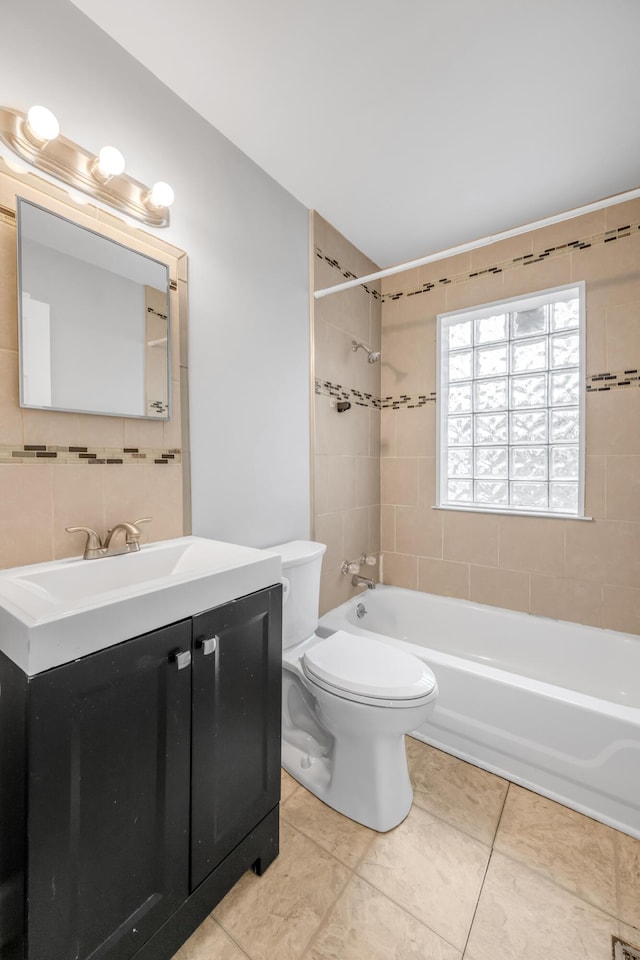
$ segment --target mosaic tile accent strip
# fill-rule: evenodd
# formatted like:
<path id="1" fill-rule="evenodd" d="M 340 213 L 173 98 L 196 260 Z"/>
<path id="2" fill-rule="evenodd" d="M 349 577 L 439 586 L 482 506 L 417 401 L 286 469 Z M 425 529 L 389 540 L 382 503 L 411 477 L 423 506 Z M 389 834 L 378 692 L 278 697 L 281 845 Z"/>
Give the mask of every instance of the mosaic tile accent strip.
<path id="1" fill-rule="evenodd" d="M 16 219 L 16 212 L 2 205 L 0 205 L 0 221 L 8 224 L 15 227 Z"/>
<path id="2" fill-rule="evenodd" d="M 323 252 L 318 246 L 313 249 L 317 258 L 324 261 L 335 270 L 340 273 L 345 280 L 356 279 L 357 275 L 342 266 L 337 259 L 331 257 Z M 362 283 L 361 286 L 374 300 L 381 300 L 382 296 L 379 290 Z"/>
<path id="3" fill-rule="evenodd" d="M 588 376 L 586 382 L 586 388 L 587 392 L 600 392 L 609 391 L 613 389 L 629 387 L 640 387 L 640 366 L 619 372 L 609 372 Z"/>
<path id="4" fill-rule="evenodd" d="M 325 395 L 341 401 L 347 401 L 356 405 L 380 410 L 381 400 L 370 393 L 366 393 L 353 388 L 344 387 L 327 380 L 322 380 L 315 378 L 315 393 L 318 395 Z"/>
<path id="5" fill-rule="evenodd" d="M 597 234 L 565 243 L 536 252 L 511 259 L 500 261 L 495 264 L 477 271 L 461 273 L 423 284 L 420 288 L 405 292 L 401 291 L 391 294 L 385 294 L 382 298 L 382 303 L 429 292 L 437 287 L 464 282 L 489 274 L 495 274 L 518 268 L 524 268 L 535 263 L 540 263 L 548 259 L 554 259 L 578 251 L 588 249 L 597 245 L 612 242 L 632 236 L 636 236 L 640 231 L 640 222 L 634 222 Z"/>
<path id="6" fill-rule="evenodd" d="M 134 447 L 124 448 L 50 445 L 38 444 L 25 444 L 21 445 L 0 445 L 0 463 L 19 463 L 54 462 L 59 464 L 84 463 L 89 465 L 102 464 L 111 464 L 115 465 L 152 463 L 156 464 L 181 463 L 181 449 L 143 448 Z"/>
<path id="7" fill-rule="evenodd" d="M 371 394 L 362 392 L 353 388 L 344 387 L 326 380 L 315 379 L 315 394 L 320 395 L 325 395 L 341 401 L 347 401 L 357 405 L 374 409 L 399 409 L 403 407 L 410 408 L 420 407 L 430 402 L 435 402 L 436 398 L 435 392 L 419 395 L 408 395 L 404 394 L 397 397 L 376 397 Z"/>
<path id="8" fill-rule="evenodd" d="M 428 403 L 434 403 L 438 400 L 435 391 L 425 394 L 419 394 L 377 397 L 369 393 L 364 393 L 358 390 L 316 378 L 315 383 L 315 394 L 328 396 L 341 401 L 347 401 L 353 404 L 374 409 L 397 409 L 422 407 Z M 586 393 L 607 392 L 617 389 L 640 387 L 640 366 L 617 372 L 608 372 L 591 375 L 586 378 Z"/>
<path id="9" fill-rule="evenodd" d="M 640 221 L 623 225 L 603 232 L 511 259 L 503 260 L 477 271 L 460 273 L 424 283 L 419 288 L 408 291 L 400 291 L 382 295 L 362 284 L 365 290 L 383 303 L 423 294 L 443 286 L 465 282 L 489 274 L 495 274 L 518 268 L 524 268 L 532 264 L 555 258 L 602 244 L 609 243 L 633 236 L 637 236 L 640 231 Z M 325 261 L 346 279 L 355 279 L 355 275 L 349 271 L 345 271 L 338 262 L 316 247 L 315 252 L 317 256 Z"/>

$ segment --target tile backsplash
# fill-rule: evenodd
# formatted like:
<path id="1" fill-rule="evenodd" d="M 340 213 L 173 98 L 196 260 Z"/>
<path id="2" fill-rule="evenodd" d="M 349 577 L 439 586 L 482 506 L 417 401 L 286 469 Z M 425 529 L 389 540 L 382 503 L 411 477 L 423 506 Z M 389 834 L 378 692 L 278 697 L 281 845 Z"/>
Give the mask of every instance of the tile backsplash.
<path id="1" fill-rule="evenodd" d="M 189 453 L 187 409 L 187 287 L 185 253 L 89 205 L 71 205 L 67 194 L 34 176 L 13 174 L 0 162 L 0 568 L 77 555 L 82 551 L 81 537 L 65 533 L 65 525 L 93 526 L 102 535 L 114 522 L 152 516 L 153 522 L 144 526 L 144 538 L 151 541 L 182 535 L 190 530 L 188 470 Z M 22 408 L 19 404 L 18 353 L 17 256 L 15 210 L 17 194 L 168 263 L 171 280 L 172 352 L 172 419 L 159 421 Z"/>

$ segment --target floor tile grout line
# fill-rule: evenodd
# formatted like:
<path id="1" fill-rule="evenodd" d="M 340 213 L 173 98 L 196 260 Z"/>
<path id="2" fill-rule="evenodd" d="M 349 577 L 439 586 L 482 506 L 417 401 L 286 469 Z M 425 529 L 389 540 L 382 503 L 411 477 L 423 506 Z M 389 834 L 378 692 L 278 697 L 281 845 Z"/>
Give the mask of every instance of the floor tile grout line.
<path id="1" fill-rule="evenodd" d="M 507 787 L 494 833 L 493 838 L 490 843 L 486 843 L 465 828 L 422 806 L 414 800 L 414 805 L 443 823 L 490 848 L 513 863 L 523 867 L 548 883 L 608 917 L 615 923 L 627 922 L 619 916 L 620 908 L 620 896 L 618 866 L 619 831 L 611 828 L 615 833 L 614 846 L 614 880 L 616 903 L 615 914 L 598 903 L 593 902 L 538 868 L 525 859 L 520 859 L 495 847 L 496 841 L 506 805 L 509 793 L 512 788 L 524 790 L 537 796 L 544 797 L 531 788 L 510 780 L 497 774 L 491 774 L 503 781 Z M 457 758 L 464 763 L 469 763 L 461 758 Z M 590 819 L 587 814 L 579 814 Z M 425 744 L 433 749 L 431 745 Z"/>
<path id="2" fill-rule="evenodd" d="M 565 885 L 526 859 L 521 859 L 509 853 L 495 847 L 495 843 L 506 804 L 508 795 L 512 787 L 516 789 L 525 790 L 535 796 L 539 796 L 545 799 L 544 795 L 538 794 L 533 790 L 511 781 L 507 781 L 509 786 L 495 832 L 492 849 L 511 862 L 525 869 L 536 876 L 541 878 L 554 887 L 598 911 L 617 924 L 626 922 L 617 915 L 620 909 L 619 896 L 618 865 L 618 831 L 612 828 L 614 835 L 613 839 L 614 861 L 614 888 L 616 913 L 612 913 L 600 904 L 593 902 L 570 887 Z M 574 811 L 583 817 L 591 820 L 595 819 L 578 811 Z"/>
<path id="3" fill-rule="evenodd" d="M 521 785 L 500 777 L 505 784 L 506 788 L 491 841 L 487 843 L 437 814 L 414 803 L 416 807 L 434 819 L 463 834 L 488 849 L 489 854 L 475 904 L 468 933 L 461 954 L 460 948 L 436 931 L 404 905 L 400 903 L 370 880 L 362 876 L 360 871 L 375 841 L 374 835 L 353 866 L 346 864 L 332 852 L 324 848 L 311 836 L 288 820 L 283 811 L 283 817 L 291 829 L 304 836 L 317 847 L 342 865 L 348 873 L 344 883 L 321 919 L 317 928 L 303 948 L 298 960 L 307 957 L 315 941 L 326 928 L 329 918 L 336 909 L 354 875 L 415 921 L 452 946 L 460 956 L 470 958 L 467 953 L 489 869 L 495 852 L 539 877 L 553 887 L 595 909 L 608 918 L 615 935 L 621 936 L 621 926 L 626 922 L 619 917 L 620 907 L 619 845 L 617 839 L 614 844 L 614 856 L 615 912 L 611 912 L 598 904 L 590 901 L 541 870 L 536 869 L 530 862 L 510 855 L 496 846 L 511 789 L 521 789 Z M 288 797 L 283 806 L 300 790 L 299 784 Z"/>
<path id="4" fill-rule="evenodd" d="M 476 901 L 473 912 L 469 928 L 461 955 L 462 960 L 465 960 L 465 958 L 471 934 L 476 917 L 481 897 L 483 892 L 486 879 L 493 855 L 494 852 L 493 847 L 491 847 Z"/>
<path id="5" fill-rule="evenodd" d="M 600 906 L 594 904 L 565 887 L 541 871 L 537 870 L 527 862 L 519 860 L 495 848 L 495 844 L 511 787 L 520 786 L 508 780 L 508 786 L 496 828 L 493 841 L 491 845 L 491 851 L 477 900 L 461 960 L 473 960 L 466 957 L 466 953 L 489 868 L 494 852 L 499 854 L 518 866 L 523 867 L 530 872 L 544 880 L 554 887 L 566 893 L 590 907 L 597 910 L 612 921 L 614 925 L 623 922 L 620 918 L 611 914 Z M 617 895 L 617 870 L 616 872 L 616 897 Z M 618 908 L 616 898 L 616 910 Z"/>
<path id="6" fill-rule="evenodd" d="M 353 871 L 346 868 L 349 872 L 344 882 L 340 887 L 338 892 L 320 920 L 319 924 L 302 949 L 297 960 L 304 960 L 309 951 L 329 918 L 333 914 L 347 887 L 354 875 Z M 345 865 L 338 861 L 343 867 Z"/>
<path id="7" fill-rule="evenodd" d="M 468 838 L 475 841 L 488 849 L 492 849 L 493 844 L 493 840 L 485 840 L 481 838 L 475 833 L 465 826 L 453 821 L 427 807 L 422 806 L 414 800 L 414 804 L 416 808 L 429 815 L 439 822 L 446 825 L 452 829 L 457 830 Z"/>
<path id="8" fill-rule="evenodd" d="M 294 825 L 288 820 L 286 820 L 287 824 L 292 828 L 313 842 L 316 846 L 335 859 L 349 870 L 351 874 L 374 889 L 376 892 L 387 899 L 411 918 L 448 944 L 462 955 L 460 948 L 450 940 L 434 929 L 421 918 L 412 913 L 409 909 L 377 886 L 371 880 L 364 877 L 358 872 L 376 838 L 372 836 L 371 841 L 358 860 L 354 867 L 349 867 L 345 864 L 339 858 L 325 850 L 320 844 L 306 833 L 299 827 Z M 478 837 L 458 828 L 457 826 L 440 817 L 428 810 L 425 810 L 414 802 L 414 806 L 443 824 L 453 830 L 457 830 L 464 835 L 475 842 L 480 844 L 489 850 L 489 861 L 491 857 L 492 846 L 478 839 Z M 299 960 L 303 960 L 306 954 L 319 933 L 322 926 L 325 922 L 329 913 L 333 911 L 339 898 L 350 881 L 352 877 L 349 877 L 341 892 L 325 915 L 319 927 L 309 941 L 304 949 L 304 953 L 300 955 Z M 501 819 L 508 791 L 509 782 L 506 780 L 507 786 L 498 821 Z M 303 790 L 307 789 L 300 785 Z"/>
<path id="9" fill-rule="evenodd" d="M 616 912 L 618 915 L 621 911 L 622 905 L 620 875 L 620 846 L 618 836 L 614 835 L 613 841 L 614 847 L 614 873 L 615 895 Z M 620 926 L 623 922 L 619 916 L 617 917 L 618 925 L 618 930 L 620 930 Z"/>
<path id="10" fill-rule="evenodd" d="M 318 843 L 288 821 L 286 821 L 289 828 L 311 842 L 324 854 L 329 856 L 348 872 L 346 879 L 340 886 L 338 892 L 321 918 L 318 927 L 309 939 L 302 949 L 296 960 L 302 960 L 305 954 L 330 913 L 332 912 L 351 879 L 354 872 L 343 863 L 319 845 Z M 250 960 L 258 960 L 246 951 L 235 939 L 220 920 L 214 917 L 215 907 L 213 912 L 209 915 L 240 948 Z"/>
<path id="11" fill-rule="evenodd" d="M 367 847 L 356 861 L 354 867 L 344 862 L 336 853 L 326 849 L 310 833 L 305 832 L 304 828 L 288 819 L 283 809 L 281 809 L 280 813 L 290 827 L 291 826 L 308 839 L 315 843 L 319 848 L 342 864 L 345 868 L 352 872 L 354 872 L 360 864 L 375 837 L 372 836 Z M 304 786 L 300 785 L 301 789 L 308 793 L 312 797 L 319 800 L 309 791 Z M 345 819 L 350 820 L 350 818 L 345 817 Z M 353 823 L 357 823 L 356 821 L 352 821 Z M 288 798 L 287 803 L 290 798 Z M 340 814 L 342 816 L 346 815 Z"/>
<path id="12" fill-rule="evenodd" d="M 460 947 L 456 946 L 452 941 L 437 931 L 414 913 L 405 905 L 402 904 L 387 892 L 378 887 L 371 879 L 363 877 L 361 874 L 354 871 L 358 879 L 370 885 L 377 892 L 388 900 L 418 923 L 427 929 L 462 955 Z"/>
<path id="13" fill-rule="evenodd" d="M 494 851 L 494 846 L 506 805 L 508 796 L 512 785 L 510 781 L 507 781 L 507 787 L 491 844 L 489 850 L 489 855 L 476 901 L 469 928 L 461 956 L 462 960 L 465 960 L 465 957 L 481 898 Z"/>
<path id="14" fill-rule="evenodd" d="M 209 917 L 223 932 L 234 944 L 247 959 L 248 960 L 256 960 L 248 952 L 222 924 L 213 915 L 213 910 Z"/>

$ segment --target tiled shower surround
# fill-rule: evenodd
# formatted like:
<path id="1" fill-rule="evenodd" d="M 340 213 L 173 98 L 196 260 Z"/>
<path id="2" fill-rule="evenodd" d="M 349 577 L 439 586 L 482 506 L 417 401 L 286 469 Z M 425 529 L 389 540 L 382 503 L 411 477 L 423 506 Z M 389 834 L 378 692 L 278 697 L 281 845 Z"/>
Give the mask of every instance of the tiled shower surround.
<path id="1" fill-rule="evenodd" d="M 635 379 L 640 362 L 640 232 L 629 229 L 640 220 L 640 201 L 632 201 L 400 275 L 383 281 L 382 394 L 431 392 L 436 386 L 436 315 L 584 280 L 586 285 L 586 374 L 589 388 L 586 399 L 586 512 L 593 522 L 435 510 L 436 403 L 412 410 L 382 410 L 381 485 L 384 579 L 387 583 L 593 625 L 640 633 L 640 393 Z M 396 296 L 433 283 L 431 289 L 419 295 Z M 467 279 L 443 285 L 437 279 L 467 275 Z"/>
<path id="2" fill-rule="evenodd" d="M 363 400 L 372 416 L 380 410 L 381 542 L 385 583 L 640 634 L 640 265 L 640 201 L 636 200 L 513 238 L 382 280 L 381 389 Z M 436 440 L 436 315 L 581 281 L 586 283 L 586 513 L 593 521 L 511 516 L 434 509 Z M 315 287 L 337 284 L 344 272 L 353 271 L 345 241 L 327 232 L 316 236 L 317 261 L 329 268 Z M 343 364 L 333 374 L 316 350 L 316 388 L 326 405 L 328 396 L 362 389 Z M 339 302 L 355 290 L 319 300 L 321 319 L 330 308 L 336 318 L 346 316 Z M 380 298 L 356 288 L 376 309 Z"/>

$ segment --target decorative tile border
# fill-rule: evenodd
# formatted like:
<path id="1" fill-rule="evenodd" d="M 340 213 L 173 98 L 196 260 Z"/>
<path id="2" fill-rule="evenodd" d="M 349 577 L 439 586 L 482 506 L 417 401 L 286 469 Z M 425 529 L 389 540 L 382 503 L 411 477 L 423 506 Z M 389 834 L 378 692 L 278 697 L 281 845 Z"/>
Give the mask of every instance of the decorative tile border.
<path id="1" fill-rule="evenodd" d="M 325 262 L 334 269 L 339 272 L 344 279 L 348 280 L 353 279 L 357 279 L 357 275 L 343 267 L 337 259 L 331 257 L 323 252 L 317 245 L 314 249 L 316 257 Z M 375 300 L 382 300 L 382 296 L 380 292 L 374 288 L 364 284 L 359 285 Z"/>
<path id="2" fill-rule="evenodd" d="M 421 407 L 436 400 L 435 392 L 419 395 L 401 395 L 397 397 L 377 397 L 369 393 L 365 393 L 353 388 L 344 387 L 326 380 L 315 379 L 315 394 L 323 395 L 343 401 L 347 401 L 356 405 L 379 410 L 389 408 L 393 409 Z"/>
<path id="3" fill-rule="evenodd" d="M 586 378 L 586 388 L 587 392 L 603 392 L 618 388 L 633 387 L 640 387 L 640 366 L 632 369 L 626 370 L 619 372 L 610 372 L 592 375 Z"/>
<path id="4" fill-rule="evenodd" d="M 119 465 L 126 464 L 142 464 L 149 463 L 158 464 L 181 463 L 181 449 L 125 447 L 127 448 L 48 445 L 40 444 L 25 444 L 21 445 L 0 445 L 0 463 L 15 463 L 54 462 L 60 464 L 78 463 Z"/>
<path id="5" fill-rule="evenodd" d="M 436 394 L 433 390 L 431 393 L 419 395 L 401 395 L 398 397 L 385 397 L 381 398 L 381 409 L 392 409 L 396 410 L 405 408 L 409 409 L 422 407 L 429 403 L 436 403 Z"/>
<path id="6" fill-rule="evenodd" d="M 482 269 L 470 272 L 464 272 L 424 283 L 419 288 L 408 291 L 402 291 L 382 295 L 363 284 L 361 285 L 367 293 L 384 303 L 427 293 L 438 287 L 465 282 L 489 274 L 496 274 L 517 268 L 524 268 L 530 265 L 603 244 L 638 235 L 640 231 L 640 222 L 634 222 L 596 234 L 511 259 L 503 260 Z M 345 279 L 355 279 L 355 275 L 341 266 L 338 261 L 329 257 L 320 248 L 315 247 L 316 256 L 322 259 L 339 272 Z"/>
<path id="7" fill-rule="evenodd" d="M 15 227 L 16 219 L 16 212 L 2 205 L 0 205 L 0 221 Z"/>
<path id="8" fill-rule="evenodd" d="M 315 394 L 327 396 L 342 401 L 347 401 L 353 404 L 378 410 L 389 409 L 418 408 L 437 401 L 436 391 L 425 394 L 420 394 L 378 397 L 358 390 L 316 378 L 315 383 Z M 640 387 L 640 365 L 636 368 L 615 372 L 608 372 L 591 375 L 586 378 L 586 393 L 605 392 L 621 388 Z"/>
<path id="9" fill-rule="evenodd" d="M 381 409 L 381 399 L 369 393 L 366 393 L 353 388 L 346 388 L 339 384 L 335 384 L 330 381 L 315 378 L 315 393 L 318 395 L 324 395 L 342 401 L 347 401 L 356 405 L 376 409 Z"/>

